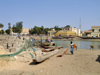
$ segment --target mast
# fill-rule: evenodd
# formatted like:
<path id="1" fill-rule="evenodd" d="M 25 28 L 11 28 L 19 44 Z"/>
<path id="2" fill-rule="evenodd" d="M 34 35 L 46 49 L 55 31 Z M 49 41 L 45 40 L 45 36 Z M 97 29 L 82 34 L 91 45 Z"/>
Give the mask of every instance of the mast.
<path id="1" fill-rule="evenodd" d="M 80 19 L 80 23 L 79 28 L 81 31 L 81 16 Z"/>
<path id="2" fill-rule="evenodd" d="M 81 37 L 81 16 L 80 18 L 80 23 L 79 27 L 80 31 L 79 32 Z"/>

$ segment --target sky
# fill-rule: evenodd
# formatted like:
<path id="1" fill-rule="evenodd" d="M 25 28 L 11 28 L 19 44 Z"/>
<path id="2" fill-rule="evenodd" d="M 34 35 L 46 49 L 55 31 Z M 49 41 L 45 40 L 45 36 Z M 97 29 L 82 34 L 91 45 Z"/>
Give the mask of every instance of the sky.
<path id="1" fill-rule="evenodd" d="M 8 23 L 11 23 L 11 27 L 12 26 L 18 22 L 22 21 L 23 23 L 23 28 L 34 28 L 32 27 L 37 26 L 39 27 L 44 26 L 44 28 L 50 28 L 56 26 L 63 27 L 67 25 L 71 25 L 69 26 L 79 28 L 80 23 L 81 25 L 81 29 L 82 31 L 91 29 L 91 26 L 100 26 L 100 0 L 0 0 L 0 23 L 4 24 L 3 30 L 4 28 L 4 30 L 8 29 Z M 80 21 L 80 17 L 81 19 L 81 24 Z"/>

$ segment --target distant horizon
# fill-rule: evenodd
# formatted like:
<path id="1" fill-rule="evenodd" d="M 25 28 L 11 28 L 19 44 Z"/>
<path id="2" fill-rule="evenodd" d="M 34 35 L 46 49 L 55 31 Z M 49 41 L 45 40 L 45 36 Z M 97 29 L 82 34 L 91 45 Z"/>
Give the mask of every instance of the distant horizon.
<path id="1" fill-rule="evenodd" d="M 18 22 L 22 21 L 23 23 L 23 28 L 29 28 L 29 29 L 34 27 L 35 26 L 39 27 L 44 26 L 44 28 L 51 28 L 55 26 L 63 27 L 67 25 L 71 25 L 69 26 L 79 28 L 80 26 L 80 16 L 81 18 L 81 31 L 90 30 L 91 28 L 91 26 L 100 26 L 100 0 L 0 0 L 0 11 L 0 23 L 4 24 L 3 30 L 4 28 L 4 30 L 8 29 L 8 23 L 11 23 L 11 27 L 12 27 L 14 23 L 15 25 L 17 21 Z"/>

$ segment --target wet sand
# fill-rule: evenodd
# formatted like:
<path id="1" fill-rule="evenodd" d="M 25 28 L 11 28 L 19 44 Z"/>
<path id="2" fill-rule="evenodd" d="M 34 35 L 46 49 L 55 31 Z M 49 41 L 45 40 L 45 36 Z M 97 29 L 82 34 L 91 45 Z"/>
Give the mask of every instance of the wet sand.
<path id="1" fill-rule="evenodd" d="M 71 56 L 69 49 L 68 52 L 61 57 L 57 57 L 58 54 L 57 54 L 53 56 L 41 63 L 35 64 L 36 63 L 32 63 L 32 61 L 28 62 L 21 62 L 17 60 L 15 61 L 2 61 L 4 62 L 0 63 L 0 75 L 100 75 L 100 57 L 98 60 L 98 56 L 100 56 L 100 50 L 93 50 L 81 49 L 77 49 L 79 50 L 74 50 L 74 54 L 72 55 Z M 2 64 L 4 63 L 4 65 L 1 65 Z"/>

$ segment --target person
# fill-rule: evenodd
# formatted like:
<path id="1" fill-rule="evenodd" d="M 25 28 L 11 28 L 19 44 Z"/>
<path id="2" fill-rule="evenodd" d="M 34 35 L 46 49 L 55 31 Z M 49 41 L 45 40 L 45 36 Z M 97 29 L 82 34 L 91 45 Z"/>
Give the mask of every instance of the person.
<path id="1" fill-rule="evenodd" d="M 73 48 L 76 48 L 77 51 L 77 46 L 73 43 Z"/>
<path id="2" fill-rule="evenodd" d="M 18 36 L 19 39 L 22 39 L 20 37 L 20 33 Z"/>
<path id="3" fill-rule="evenodd" d="M 47 39 L 47 42 L 49 42 L 49 39 Z"/>
<path id="4" fill-rule="evenodd" d="M 51 38 L 51 42 L 53 42 L 53 40 Z"/>
<path id="5" fill-rule="evenodd" d="M 70 43 L 71 47 L 70 51 L 72 55 L 74 53 L 73 42 L 71 41 Z"/>

